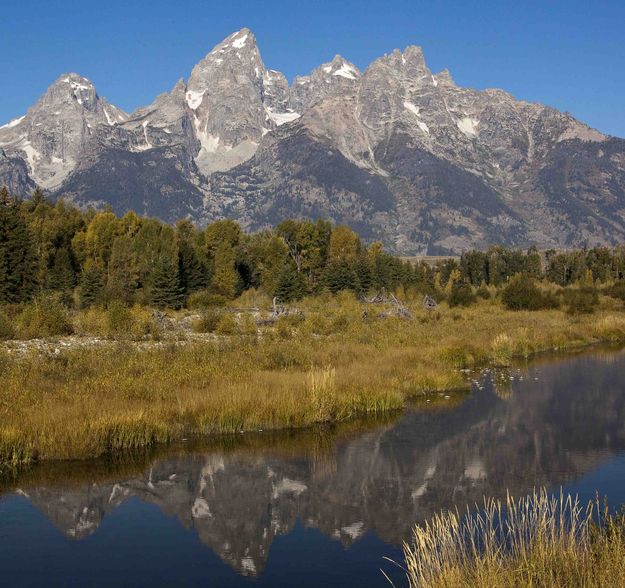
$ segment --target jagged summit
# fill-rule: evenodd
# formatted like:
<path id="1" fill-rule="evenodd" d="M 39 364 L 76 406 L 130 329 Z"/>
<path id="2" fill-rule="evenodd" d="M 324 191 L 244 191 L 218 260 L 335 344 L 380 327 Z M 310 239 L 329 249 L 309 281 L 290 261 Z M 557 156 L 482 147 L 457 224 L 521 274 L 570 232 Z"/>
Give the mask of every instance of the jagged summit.
<path id="1" fill-rule="evenodd" d="M 172 221 L 184 215 L 203 223 L 216 218 L 236 218 L 248 229 L 262 228 L 288 217 L 326 218 L 350 224 L 367 239 L 380 239 L 394 252 L 410 254 L 455 252 L 496 243 L 518 246 L 533 244 L 546 248 L 613 243 L 625 238 L 625 141 L 608 137 L 556 109 L 515 99 L 502 89 L 478 90 L 456 86 L 448 70 L 432 73 L 419 46 L 413 45 L 380 56 L 362 71 L 339 54 L 289 84 L 282 72 L 265 67 L 254 33 L 243 27 L 214 46 L 193 68 L 187 82 L 181 77 L 171 90 L 128 115 L 100 96 L 90 80 L 75 73 L 62 74 L 24 115 L 0 126 L 0 181 L 25 196 L 35 185 L 80 204 L 98 206 L 108 202 L 121 212 L 131 208 Z"/>
<path id="2" fill-rule="evenodd" d="M 65 73 L 58 77 L 37 102 L 22 118 L 7 126 L 0 129 L 0 144 L 9 155 L 22 156 L 28 165 L 32 179 L 43 188 L 53 189 L 58 187 L 74 169 L 85 148 L 95 135 L 100 124 L 110 127 L 124 122 L 129 117 L 126 113 L 99 96 L 93 83 L 85 77 L 75 73 Z"/>
<path id="3" fill-rule="evenodd" d="M 250 29 L 245 27 L 231 34 L 220 43 L 214 47 L 211 53 L 223 53 L 227 51 L 235 51 L 239 52 L 243 50 L 253 50 L 257 45 L 256 38 Z"/>
<path id="4" fill-rule="evenodd" d="M 329 97 L 353 92 L 356 86 L 356 82 L 360 79 L 361 73 L 359 69 L 340 55 L 336 55 L 332 61 L 323 64 L 316 68 L 307 76 L 299 76 L 295 78 L 291 90 L 291 104 L 294 110 L 302 112 Z"/>

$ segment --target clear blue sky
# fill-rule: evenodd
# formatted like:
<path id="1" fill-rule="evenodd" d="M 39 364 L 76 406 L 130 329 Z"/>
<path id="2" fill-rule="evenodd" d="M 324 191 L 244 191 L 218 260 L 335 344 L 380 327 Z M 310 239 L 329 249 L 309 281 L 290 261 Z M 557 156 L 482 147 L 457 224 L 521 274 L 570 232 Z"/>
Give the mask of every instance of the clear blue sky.
<path id="1" fill-rule="evenodd" d="M 386 0 L 300 1 L 262 0 L 154 0 L 149 1 L 4 0 L 0 28 L 0 124 L 22 114 L 58 75 L 71 70 L 92 79 L 100 94 L 127 111 L 150 102 L 160 92 L 170 89 L 179 77 L 187 78 L 194 64 L 225 36 L 247 25 L 256 34 L 265 64 L 289 76 L 303 74 L 339 53 L 364 69 L 373 59 L 395 48 L 415 44 L 423 47 L 428 65 L 435 71 L 448 67 L 457 83 L 477 88 L 500 87 L 520 98 L 544 103 L 568 112 L 604 132 L 625 137 L 625 1 L 558 1 Z"/>

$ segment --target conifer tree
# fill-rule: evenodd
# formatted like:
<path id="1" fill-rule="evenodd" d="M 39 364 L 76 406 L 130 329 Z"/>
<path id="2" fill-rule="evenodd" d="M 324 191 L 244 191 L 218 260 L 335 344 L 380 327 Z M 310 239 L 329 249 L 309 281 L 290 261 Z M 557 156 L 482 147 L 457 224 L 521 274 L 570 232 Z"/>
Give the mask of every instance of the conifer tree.
<path id="1" fill-rule="evenodd" d="M 80 283 L 80 303 L 82 307 L 87 307 L 97 302 L 101 299 L 105 284 L 105 275 L 102 269 L 99 266 L 95 265 L 82 272 Z"/>
<path id="2" fill-rule="evenodd" d="M 33 211 L 39 204 L 47 203 L 47 201 L 43 192 L 38 186 L 34 191 L 32 195 L 30 204 Z"/>
<path id="3" fill-rule="evenodd" d="M 48 289 L 66 291 L 70 290 L 76 285 L 76 274 L 73 265 L 70 252 L 66 247 L 56 249 L 53 255 L 52 263 L 48 272 Z"/>
<path id="4" fill-rule="evenodd" d="M 3 188 L 0 192 L 0 258 L 4 259 L 0 267 L 0 301 L 11 302 L 21 302 L 30 299 L 35 292 L 37 268 L 36 261 L 32 248 L 32 240 L 18 200 L 10 196 L 7 189 Z"/>
<path id="5" fill-rule="evenodd" d="M 288 302 L 302 298 L 306 293 L 306 284 L 303 275 L 298 271 L 294 264 L 286 264 L 280 275 L 275 289 L 273 295 L 281 302 Z"/>
<path id="6" fill-rule="evenodd" d="M 371 289 L 373 284 L 371 267 L 370 266 L 369 260 L 366 256 L 360 255 L 355 263 L 354 269 L 358 282 L 359 288 L 361 292 L 366 292 Z"/>
<path id="7" fill-rule="evenodd" d="M 330 261 L 328 264 L 324 273 L 324 283 L 331 292 L 335 293 L 344 290 L 353 290 L 358 291 L 360 287 L 356 273 L 352 264 L 347 261 Z"/>
<path id="8" fill-rule="evenodd" d="M 167 256 L 162 256 L 156 261 L 152 275 L 152 281 L 150 293 L 150 299 L 153 304 L 158 307 L 167 307 L 177 309 L 182 306 L 184 298 L 184 293 L 180 283 L 178 268 L 178 264 L 171 258 Z"/>
<path id="9" fill-rule="evenodd" d="M 189 294 L 206 287 L 208 284 L 208 268 L 201 262 L 192 246 L 184 241 L 179 242 L 178 259 L 180 284 L 185 294 Z"/>

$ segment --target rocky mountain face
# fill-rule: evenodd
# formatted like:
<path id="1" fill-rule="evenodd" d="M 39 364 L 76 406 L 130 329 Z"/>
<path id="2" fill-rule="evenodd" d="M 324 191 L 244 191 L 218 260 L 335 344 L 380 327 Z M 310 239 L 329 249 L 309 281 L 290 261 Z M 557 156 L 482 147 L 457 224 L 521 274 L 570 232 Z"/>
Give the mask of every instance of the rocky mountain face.
<path id="1" fill-rule="evenodd" d="M 349 546 L 371 531 L 385 542 L 399 545 L 410 538 L 413 524 L 429 520 L 438 511 L 482 503 L 484 497 L 505 498 L 507 491 L 518 497 L 544 486 L 554 489 L 583 477 L 625 448 L 625 398 L 622 393 L 624 356 L 598 355 L 594 357 L 572 358 L 537 366 L 524 373 L 484 379 L 458 407 L 411 411 L 394 422 L 332 435 L 328 430 L 267 439 L 264 449 L 243 442 L 239 449 L 228 440 L 226 450 L 192 451 L 139 467 L 133 475 L 126 468 L 109 479 L 87 475 L 81 482 L 50 472 L 51 485 L 39 481 L 19 485 L 18 492 L 30 499 L 66 536 L 81 540 L 96 532 L 104 519 L 133 497 L 158 506 L 166 516 L 178 519 L 226 562 L 245 575 L 258 575 L 264 567 L 275 539 L 292 531 L 297 521 Z"/>
<path id="2" fill-rule="evenodd" d="M 25 116 L 0 127 L 0 183 L 25 196 L 36 185 L 83 206 L 109 204 L 119 213 L 131 208 L 170 221 L 187 216 L 201 223 L 226 217 L 240 221 L 246 229 L 261 229 L 288 217 L 326 218 L 353 226 L 367 240 L 382 240 L 391 251 L 407 254 L 446 253 L 497 243 L 515 246 L 564 247 L 617 243 L 625 237 L 625 140 L 604 135 L 554 108 L 517 100 L 503 90 L 477 90 L 456 86 L 449 72 L 431 73 L 420 48 L 412 46 L 377 59 L 363 72 L 340 56 L 288 84 L 284 74 L 265 67 L 253 33 L 245 28 L 229 36 L 195 66 L 187 83 L 181 79 L 170 92 L 128 115 L 101 98 L 89 81 L 75 74 L 62 75 Z"/>

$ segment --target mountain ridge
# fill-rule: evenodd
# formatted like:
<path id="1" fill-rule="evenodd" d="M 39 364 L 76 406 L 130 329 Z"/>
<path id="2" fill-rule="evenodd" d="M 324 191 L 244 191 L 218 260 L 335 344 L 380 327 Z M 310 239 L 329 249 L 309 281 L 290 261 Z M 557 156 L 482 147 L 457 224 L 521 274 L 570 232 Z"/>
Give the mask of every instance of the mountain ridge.
<path id="1" fill-rule="evenodd" d="M 244 27 L 217 44 L 193 69 L 187 82 L 181 77 L 172 89 L 129 115 L 100 96 L 89 80 L 77 74 L 62 74 L 21 118 L 0 127 L 0 183 L 25 196 L 38 184 L 54 198 L 62 197 L 83 206 L 111 205 L 118 213 L 131 209 L 172 222 L 186 216 L 202 224 L 224 217 L 237 219 L 246 229 L 261 229 L 290 216 L 321 217 L 353 226 L 368 240 L 381 240 L 393 253 L 451 253 L 498 243 L 512 246 L 567 247 L 618 243 L 625 238 L 625 140 L 603 134 L 555 108 L 519 100 L 499 89 L 478 90 L 457 86 L 447 69 L 435 74 L 428 68 L 422 49 L 414 45 L 380 56 L 363 71 L 339 55 L 289 84 L 283 73 L 265 67 L 254 34 Z"/>

